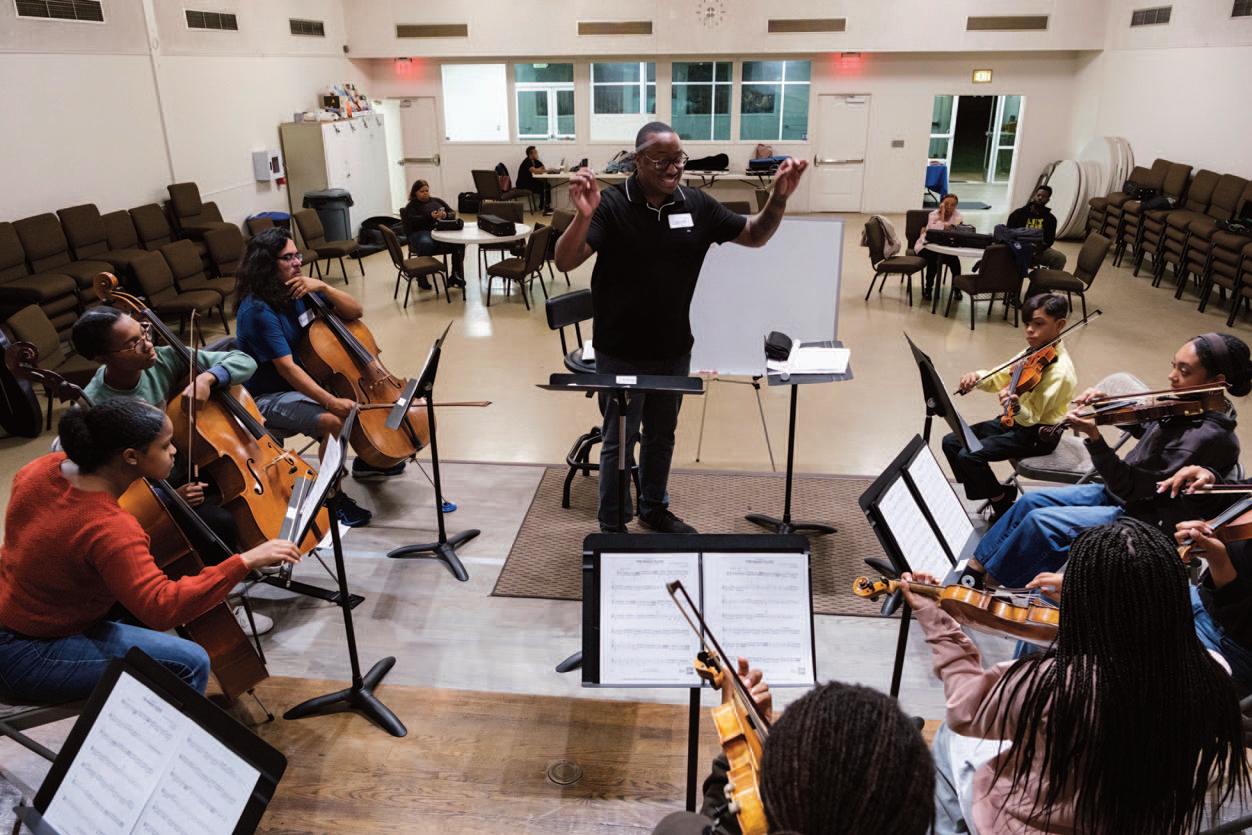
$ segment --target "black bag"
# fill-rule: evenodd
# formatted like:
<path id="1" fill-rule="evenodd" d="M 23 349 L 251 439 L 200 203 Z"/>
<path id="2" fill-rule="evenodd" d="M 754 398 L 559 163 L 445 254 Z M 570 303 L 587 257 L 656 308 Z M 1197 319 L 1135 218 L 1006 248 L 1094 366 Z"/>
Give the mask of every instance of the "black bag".
<path id="1" fill-rule="evenodd" d="M 1217 221 L 1216 226 L 1221 230 L 1225 232 L 1252 238 L 1252 226 L 1237 219 L 1232 220 L 1221 220 Z"/>
<path id="2" fill-rule="evenodd" d="M 780 332 L 773 331 L 764 339 L 764 350 L 768 360 L 783 361 L 789 359 L 793 342 L 788 336 Z"/>
<path id="3" fill-rule="evenodd" d="M 464 227 L 464 221 L 460 218 L 443 218 L 435 221 L 435 231 L 461 231 Z"/>
<path id="4" fill-rule="evenodd" d="M 458 195 L 458 213 L 478 213 L 481 203 L 481 196 L 474 192 L 463 192 Z"/>
<path id="5" fill-rule="evenodd" d="M 1141 205 L 1141 212 L 1145 212 L 1167 210 L 1172 210 L 1175 206 L 1176 202 L 1173 198 L 1163 195 L 1158 195 L 1143 201 Z"/>
<path id="6" fill-rule="evenodd" d="M 1158 192 L 1157 189 L 1140 185 L 1131 180 L 1126 180 L 1121 190 L 1129 199 L 1143 201 L 1148 200 L 1156 196 Z"/>
<path id="7" fill-rule="evenodd" d="M 689 160 L 686 166 L 686 170 L 693 171 L 727 171 L 729 168 L 729 158 L 727 154 L 723 153 L 713 155 L 699 158 L 694 158 Z"/>

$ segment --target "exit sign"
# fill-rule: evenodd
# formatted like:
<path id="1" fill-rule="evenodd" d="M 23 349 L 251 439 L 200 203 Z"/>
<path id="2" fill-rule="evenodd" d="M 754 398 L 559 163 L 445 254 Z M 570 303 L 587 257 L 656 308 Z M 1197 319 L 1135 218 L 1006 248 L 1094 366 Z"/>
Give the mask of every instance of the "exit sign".
<path id="1" fill-rule="evenodd" d="M 972 79 L 973 83 L 991 83 L 993 75 L 993 71 L 990 69 L 975 69 L 972 73 Z"/>

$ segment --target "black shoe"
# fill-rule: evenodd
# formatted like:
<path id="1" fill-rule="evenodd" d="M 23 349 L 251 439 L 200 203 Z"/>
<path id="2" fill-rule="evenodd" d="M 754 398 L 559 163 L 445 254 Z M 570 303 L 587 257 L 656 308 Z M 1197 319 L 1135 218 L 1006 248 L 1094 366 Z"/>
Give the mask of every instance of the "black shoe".
<path id="1" fill-rule="evenodd" d="M 923 300 L 927 301 L 931 300 L 932 296 L 932 289 L 928 286 L 924 286 L 922 289 L 922 294 L 921 296 Z"/>
<path id="2" fill-rule="evenodd" d="M 455 275 L 448 278 L 446 282 L 448 287 L 457 288 L 463 288 L 467 285 L 464 277 Z"/>
<path id="3" fill-rule="evenodd" d="M 352 477 L 359 481 L 379 481 L 402 475 L 405 469 L 406 462 L 402 461 L 392 467 L 384 468 L 377 468 L 367 465 L 360 457 L 353 460 Z"/>
<path id="4" fill-rule="evenodd" d="M 417 284 L 421 290 L 429 290 L 433 289 L 431 283 L 427 280 L 423 278 L 423 279 L 418 280 Z"/>
<path id="5" fill-rule="evenodd" d="M 350 528 L 366 526 L 372 519 L 372 512 L 356 503 L 353 499 L 342 492 L 339 498 L 336 512 L 339 523 Z"/>
<path id="6" fill-rule="evenodd" d="M 969 568 L 968 565 L 957 578 L 957 584 L 964 587 L 972 589 L 985 589 L 986 572 Z"/>
<path id="7" fill-rule="evenodd" d="M 611 526 L 603 524 L 600 524 L 600 532 L 608 534 L 624 534 L 629 532 L 625 526 Z"/>
<path id="8" fill-rule="evenodd" d="M 542 212 L 544 216 L 550 216 L 554 214 L 554 210 L 551 208 L 545 208 Z"/>
<path id="9" fill-rule="evenodd" d="M 954 299 L 958 301 L 964 297 L 962 293 L 959 289 L 955 289 L 952 291 Z"/>
<path id="10" fill-rule="evenodd" d="M 1003 498 L 991 502 L 991 514 L 990 520 L 993 525 L 1009 510 L 1017 498 L 1018 492 L 1017 488 L 1013 486 L 1008 486 L 1005 490 Z"/>
<path id="11" fill-rule="evenodd" d="M 653 532 L 675 534 L 694 534 L 699 532 L 693 527 L 685 523 L 666 508 L 662 508 L 639 516 L 639 520 L 642 526 Z"/>

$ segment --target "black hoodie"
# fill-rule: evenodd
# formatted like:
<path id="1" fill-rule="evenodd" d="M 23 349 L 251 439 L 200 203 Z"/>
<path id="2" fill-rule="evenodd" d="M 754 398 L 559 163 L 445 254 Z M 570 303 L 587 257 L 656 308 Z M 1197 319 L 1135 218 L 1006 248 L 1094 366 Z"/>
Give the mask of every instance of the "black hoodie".
<path id="1" fill-rule="evenodd" d="M 1043 229 L 1043 239 L 1041 250 L 1049 248 L 1053 245 L 1056 236 L 1057 220 L 1054 214 L 1046 206 L 1042 206 L 1032 203 L 1028 204 L 1012 212 L 1007 219 L 1006 226 L 1012 229 Z"/>

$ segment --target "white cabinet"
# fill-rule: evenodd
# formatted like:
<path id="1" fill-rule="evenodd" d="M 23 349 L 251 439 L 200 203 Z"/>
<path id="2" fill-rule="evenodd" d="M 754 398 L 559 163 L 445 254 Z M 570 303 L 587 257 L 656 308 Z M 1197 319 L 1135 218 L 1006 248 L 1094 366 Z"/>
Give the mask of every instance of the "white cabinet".
<path id="1" fill-rule="evenodd" d="M 280 125 L 280 136 L 287 173 L 289 203 L 293 213 L 302 209 L 305 192 L 341 187 L 351 193 L 354 205 L 351 209 L 352 236 L 356 235 L 362 221 L 372 216 L 393 214 L 388 174 L 386 140 L 382 114 L 368 114 L 354 119 L 331 122 L 287 123 Z"/>

